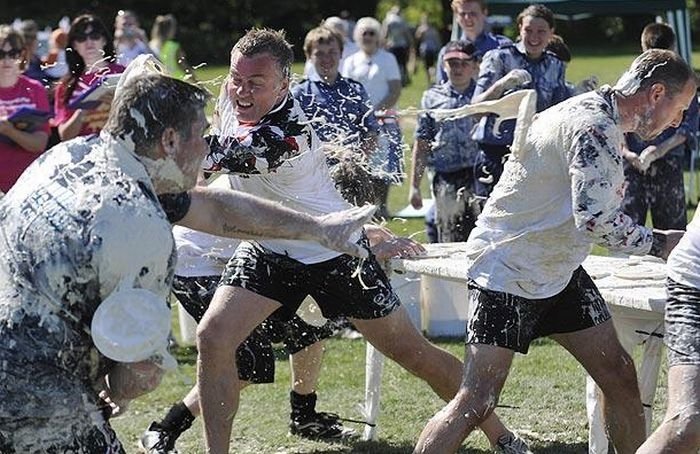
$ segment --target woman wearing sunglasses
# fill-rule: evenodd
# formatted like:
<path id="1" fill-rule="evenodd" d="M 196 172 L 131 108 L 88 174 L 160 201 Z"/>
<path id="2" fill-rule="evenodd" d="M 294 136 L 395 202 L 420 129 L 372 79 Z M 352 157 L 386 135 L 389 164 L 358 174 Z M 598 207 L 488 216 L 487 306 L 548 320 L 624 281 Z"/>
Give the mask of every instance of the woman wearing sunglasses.
<path id="1" fill-rule="evenodd" d="M 123 72 L 125 67 L 115 63 L 113 41 L 102 21 L 96 16 L 89 14 L 78 16 L 72 23 L 68 36 L 68 45 L 66 49 L 66 61 L 70 71 L 61 81 L 56 88 L 55 105 L 55 121 L 61 140 L 68 140 L 78 136 L 88 135 L 97 133 L 101 130 L 107 119 L 111 102 L 111 97 L 103 98 L 101 103 L 94 108 L 86 109 L 71 109 L 71 104 L 85 92 L 95 85 L 101 83 L 102 79 L 106 76 Z"/>
<path id="2" fill-rule="evenodd" d="M 38 124 L 34 128 L 26 121 L 20 121 L 11 117 L 21 109 L 26 108 L 48 113 L 50 109 L 46 90 L 41 83 L 22 75 L 24 55 L 24 41 L 20 33 L 7 25 L 0 25 L 0 189 L 3 193 L 8 191 L 22 173 L 45 149 L 48 138 L 49 128 L 47 123 Z"/>

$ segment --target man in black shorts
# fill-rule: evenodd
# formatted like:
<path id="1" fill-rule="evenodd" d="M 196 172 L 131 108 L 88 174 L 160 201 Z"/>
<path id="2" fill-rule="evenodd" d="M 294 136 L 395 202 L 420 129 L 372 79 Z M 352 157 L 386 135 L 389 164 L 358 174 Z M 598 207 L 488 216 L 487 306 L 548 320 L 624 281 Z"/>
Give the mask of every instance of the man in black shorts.
<path id="1" fill-rule="evenodd" d="M 240 245 L 228 265 L 214 297 L 198 328 L 198 383 L 207 449 L 212 453 L 228 453 L 232 420 L 237 410 L 240 388 L 233 352 L 256 326 L 281 307 L 293 313 L 307 295 L 311 295 L 321 308 L 325 317 L 347 316 L 368 341 L 412 373 L 425 380 L 444 399 L 450 399 L 459 386 L 461 363 L 457 358 L 429 343 L 414 327 L 374 256 L 360 260 L 304 242 L 278 241 L 260 241 Z M 232 187 L 311 213 L 322 213 L 348 206 L 334 186 L 327 167 L 321 145 L 298 104 L 288 94 L 290 67 L 294 54 L 281 33 L 268 30 L 251 30 L 234 46 L 231 56 L 231 70 L 217 104 L 218 128 L 222 150 L 208 156 L 208 171 L 247 172 L 246 177 L 231 177 Z M 355 238 L 362 247 L 368 247 L 366 236 L 358 229 Z"/>
<path id="2" fill-rule="evenodd" d="M 427 424 L 418 441 L 415 452 L 440 454 L 456 451 L 464 438 L 495 408 L 515 352 L 526 353 L 532 339 L 548 335 L 568 350 L 586 369 L 604 393 L 605 418 L 617 453 L 633 453 L 645 439 L 643 414 L 633 361 L 619 343 L 604 300 L 581 265 L 593 243 L 621 252 L 666 257 L 683 233 L 679 231 L 654 231 L 636 224 L 620 210 L 625 187 L 621 152 L 622 132 L 634 131 L 644 138 L 653 138 L 670 125 L 679 123 L 696 93 L 696 80 L 691 68 L 674 52 L 653 49 L 640 55 L 613 88 L 608 86 L 563 102 L 536 115 L 523 141 L 517 139 L 502 176 L 468 240 L 470 316 L 466 330 L 466 357 L 462 385 L 456 397 Z"/>

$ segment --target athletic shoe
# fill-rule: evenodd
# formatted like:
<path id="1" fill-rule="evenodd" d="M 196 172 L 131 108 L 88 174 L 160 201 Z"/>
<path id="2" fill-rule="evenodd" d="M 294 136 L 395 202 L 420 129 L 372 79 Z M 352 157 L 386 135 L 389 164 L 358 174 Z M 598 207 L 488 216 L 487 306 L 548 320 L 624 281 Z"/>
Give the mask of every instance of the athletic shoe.
<path id="1" fill-rule="evenodd" d="M 304 418 L 292 418 L 289 424 L 290 434 L 310 439 L 344 439 L 350 437 L 355 434 L 354 430 L 343 426 L 338 415 L 332 413 L 320 412 L 314 412 L 311 416 Z"/>
<path id="2" fill-rule="evenodd" d="M 498 441 L 494 452 L 497 454 L 532 454 L 526 442 L 515 433 L 511 433 L 500 437 Z"/>
<path id="3" fill-rule="evenodd" d="M 149 454 L 177 454 L 178 452 L 175 448 L 176 437 L 169 431 L 163 428 L 157 422 L 152 422 L 148 429 L 144 432 L 139 441 L 139 446 L 142 452 Z"/>

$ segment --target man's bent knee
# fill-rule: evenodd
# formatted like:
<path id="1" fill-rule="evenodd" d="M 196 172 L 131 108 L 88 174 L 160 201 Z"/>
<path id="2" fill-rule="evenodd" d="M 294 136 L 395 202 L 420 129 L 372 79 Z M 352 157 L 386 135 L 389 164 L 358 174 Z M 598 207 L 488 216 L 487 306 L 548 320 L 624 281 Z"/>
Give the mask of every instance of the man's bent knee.
<path id="1" fill-rule="evenodd" d="M 478 425 L 487 419 L 495 409 L 499 398 L 498 394 L 494 389 L 482 390 L 472 390 L 462 387 L 452 401 L 461 415 L 472 420 Z"/>

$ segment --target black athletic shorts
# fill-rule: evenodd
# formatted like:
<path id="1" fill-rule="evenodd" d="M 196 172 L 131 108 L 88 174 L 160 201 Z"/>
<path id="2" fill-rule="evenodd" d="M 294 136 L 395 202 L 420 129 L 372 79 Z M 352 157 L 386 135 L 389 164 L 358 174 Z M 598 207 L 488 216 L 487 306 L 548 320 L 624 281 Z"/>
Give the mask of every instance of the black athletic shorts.
<path id="1" fill-rule="evenodd" d="M 537 338 L 559 333 L 575 332 L 601 324 L 612 317 L 604 300 L 592 280 L 581 266 L 573 272 L 570 282 L 560 293 L 551 297 L 542 299 L 530 299 L 482 288 L 470 280 L 468 287 L 470 310 L 466 332 L 466 344 L 485 344 L 498 346 L 522 353 L 527 353 L 531 341 Z"/>
<path id="2" fill-rule="evenodd" d="M 274 352 L 272 347 L 272 343 L 283 343 L 288 354 L 294 354 L 319 341 L 329 337 L 333 334 L 333 327 L 330 322 L 321 327 L 309 325 L 296 315 L 289 316 L 285 310 L 278 310 L 269 317 L 257 327 L 237 350 L 236 357 L 239 379 L 255 383 L 270 383 L 274 382 L 275 362 Z M 175 276 L 172 290 L 181 305 L 197 322 L 201 320 L 214 294 L 220 279 L 219 275 L 192 277 Z"/>
<path id="3" fill-rule="evenodd" d="M 288 313 L 294 314 L 306 296 L 311 296 L 321 309 L 324 316 L 329 319 L 344 317 L 363 319 L 375 319 L 383 317 L 397 309 L 400 304 L 399 298 L 394 292 L 385 273 L 372 253 L 364 260 L 345 255 L 341 255 L 333 259 L 315 264 L 305 264 L 285 256 L 267 250 L 255 243 L 245 242 L 240 245 L 227 265 L 221 280 L 221 284 L 244 288 L 255 293 L 279 302 Z M 368 240 L 364 236 L 359 242 L 369 250 Z"/>

